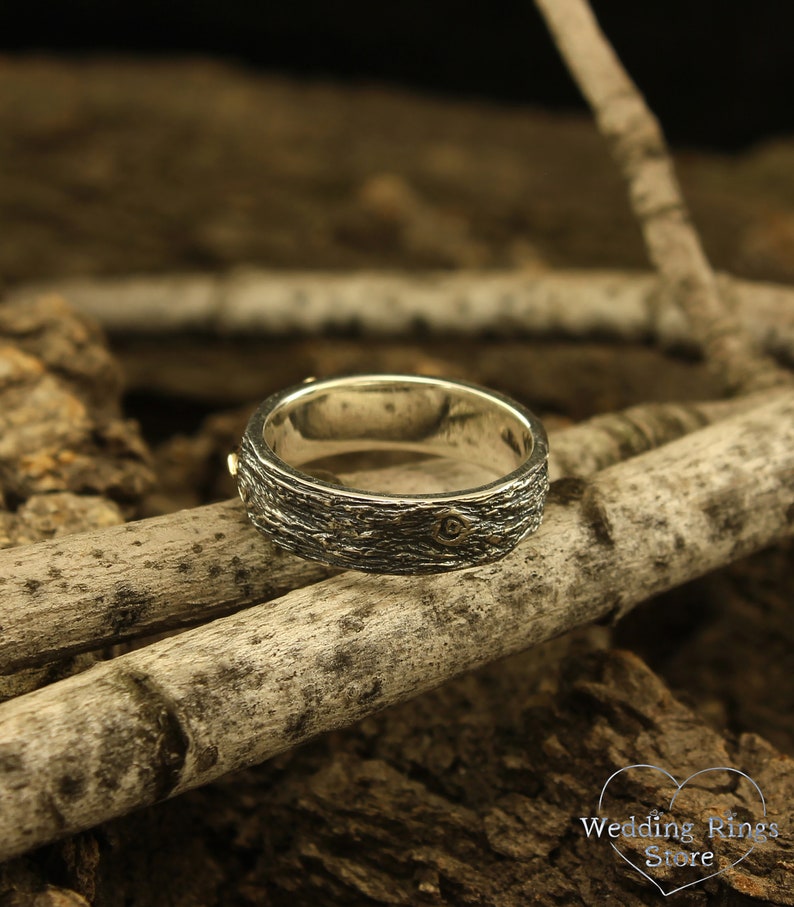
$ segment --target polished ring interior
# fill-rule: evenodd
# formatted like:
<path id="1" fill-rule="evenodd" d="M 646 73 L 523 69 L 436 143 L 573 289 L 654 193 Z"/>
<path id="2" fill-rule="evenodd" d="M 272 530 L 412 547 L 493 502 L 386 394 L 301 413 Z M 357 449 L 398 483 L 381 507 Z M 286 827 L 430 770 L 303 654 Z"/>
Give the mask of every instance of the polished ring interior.
<path id="1" fill-rule="evenodd" d="M 541 423 L 524 407 L 506 397 L 465 382 L 405 375 L 367 375 L 312 381 L 271 396 L 253 414 L 244 435 L 236 467 L 239 491 L 253 523 L 283 547 L 300 555 L 334 565 L 373 572 L 407 574 L 447 571 L 499 559 L 540 524 L 547 486 L 547 439 Z M 331 475 L 309 470 L 308 464 L 373 450 L 410 453 L 462 461 L 490 470 L 491 480 L 475 487 L 437 493 L 394 494 L 342 486 Z"/>

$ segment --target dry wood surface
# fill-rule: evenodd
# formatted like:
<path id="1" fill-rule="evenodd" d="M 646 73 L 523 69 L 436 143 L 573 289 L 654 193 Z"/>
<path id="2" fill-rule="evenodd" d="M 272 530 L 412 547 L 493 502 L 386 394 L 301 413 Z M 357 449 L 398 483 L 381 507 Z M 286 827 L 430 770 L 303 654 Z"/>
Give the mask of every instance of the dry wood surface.
<path id="1" fill-rule="evenodd" d="M 691 221 L 660 126 L 599 27 L 587 0 L 535 0 L 571 73 L 594 112 L 599 128 L 627 181 L 632 208 L 636 215 L 651 259 L 665 287 L 683 310 L 707 358 L 732 392 L 749 391 L 790 382 L 790 375 L 761 353 L 757 343 L 725 304 L 698 234 Z"/>
<path id="2" fill-rule="evenodd" d="M 0 307 L 0 639 L 0 749 L 0 855 L 0 891 L 2 907 L 446 904 L 658 904 L 662 897 L 634 871 L 581 836 L 576 817 L 590 813 L 605 777 L 640 757 L 684 775 L 710 764 L 739 765 L 757 780 L 785 833 L 724 874 L 675 897 L 692 905 L 794 905 L 790 806 L 794 792 L 791 585 L 793 405 L 789 391 L 708 403 L 724 386 L 765 384 L 751 346 L 792 363 L 791 289 L 724 276 L 713 283 L 688 229 L 671 164 L 650 121 L 632 91 L 611 93 L 615 62 L 585 12 L 558 21 L 555 32 L 613 140 L 662 277 L 615 269 L 645 266 L 641 239 L 597 130 L 575 118 L 266 78 L 206 62 L 3 60 L 0 69 L 0 269 L 9 289 Z M 240 507 L 231 496 L 221 464 L 257 398 L 306 376 L 352 370 L 438 372 L 495 386 L 544 411 L 553 430 L 555 483 L 542 532 L 501 563 L 448 576 L 413 579 L 336 575 L 278 552 L 244 522 Z M 675 162 L 708 255 L 720 268 L 757 280 L 794 277 L 794 153 L 785 139 L 729 160 L 686 154 Z M 119 360 L 132 393 L 125 401 L 157 448 L 152 456 L 122 409 Z M 60 296 L 94 314 L 112 332 L 113 356 L 90 318 L 74 313 Z M 649 788 L 641 801 L 650 808 L 662 794 Z M 613 270 L 556 272 L 557 265 Z M 583 7 L 561 0 L 546 12 Z M 702 348 L 710 373 L 690 354 Z"/>
<path id="3" fill-rule="evenodd" d="M 649 274 L 613 271 L 485 272 L 392 273 L 359 271 L 354 273 L 259 271 L 250 268 L 222 275 L 197 274 L 66 279 L 46 284 L 21 284 L 8 295 L 12 299 L 30 299 L 49 292 L 63 294 L 73 306 L 94 318 L 109 332 L 163 335 L 186 330 L 221 335 L 275 336 L 360 335 L 395 338 L 404 336 L 518 338 L 522 336 L 587 339 L 599 337 L 628 342 L 651 341 L 662 348 L 692 349 L 698 346 L 687 319 L 661 281 Z M 723 298 L 741 324 L 769 353 L 794 362 L 794 290 L 784 285 L 745 281 L 723 275 L 717 279 Z"/>
<path id="4" fill-rule="evenodd" d="M 71 678 L 0 705 L 0 739 L 5 740 L 0 856 L 6 857 L 211 780 L 231 770 L 254 764 L 318 733 L 341 727 L 481 664 L 550 639 L 578 625 L 607 617 L 615 621 L 640 601 L 789 535 L 794 511 L 794 395 L 786 395 L 584 480 L 558 487 L 541 531 L 498 564 L 430 577 L 400 578 L 346 574 L 146 647 Z"/>
<path id="5" fill-rule="evenodd" d="M 278 597 L 293 588 L 309 585 L 338 571 L 289 554 L 252 528 L 238 499 L 89 533 L 83 533 L 0 553 L 0 575 L 5 576 L 0 611 L 0 676 L 113 643 L 188 625 Z M 693 405 L 651 405 L 602 416 L 551 435 L 550 479 L 570 478 L 583 479 L 608 466 L 668 442 L 704 425 L 743 412 L 751 412 L 768 397 Z M 406 492 L 432 476 L 432 464 L 420 464 L 415 473 L 404 467 L 395 471 L 396 490 Z M 363 474 L 343 476 L 354 487 L 369 487 Z M 449 464 L 444 464 L 444 478 L 454 477 Z"/>

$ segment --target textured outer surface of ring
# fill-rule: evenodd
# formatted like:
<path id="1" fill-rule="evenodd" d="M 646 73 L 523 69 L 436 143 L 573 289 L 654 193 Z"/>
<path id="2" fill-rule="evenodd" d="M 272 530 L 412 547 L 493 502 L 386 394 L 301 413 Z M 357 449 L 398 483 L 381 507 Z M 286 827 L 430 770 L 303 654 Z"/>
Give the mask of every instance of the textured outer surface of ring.
<path id="1" fill-rule="evenodd" d="M 547 471 L 547 440 L 541 425 L 528 411 L 509 400 L 510 405 L 532 420 L 533 452 L 522 465 L 502 479 L 474 489 L 440 494 L 392 496 L 345 488 L 310 477 L 280 460 L 263 441 L 264 419 L 290 390 L 267 399 L 251 417 L 240 447 L 237 469 L 238 489 L 252 523 L 282 547 L 301 556 L 345 568 L 385 574 L 413 574 L 442 572 L 493 561 L 505 556 L 522 539 L 540 526 L 548 484 Z M 462 382 L 444 382 L 464 388 L 475 388 Z M 492 394 L 504 403 L 507 398 Z"/>

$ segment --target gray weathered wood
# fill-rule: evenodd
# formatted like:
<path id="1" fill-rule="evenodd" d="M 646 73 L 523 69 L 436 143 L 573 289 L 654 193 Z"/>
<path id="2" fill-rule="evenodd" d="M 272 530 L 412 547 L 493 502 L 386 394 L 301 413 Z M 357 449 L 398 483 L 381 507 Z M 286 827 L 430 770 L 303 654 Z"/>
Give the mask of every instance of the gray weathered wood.
<path id="1" fill-rule="evenodd" d="M 794 509 L 794 395 L 787 393 L 764 405 L 583 480 L 561 483 L 541 531 L 498 564 L 440 576 L 405 578 L 345 574 L 130 653 L 0 706 L 0 859 L 210 781 L 231 770 L 256 763 L 321 732 L 347 724 L 389 704 L 404 700 L 472 667 L 536 644 L 590 620 L 616 619 L 643 600 L 791 534 Z"/>
<path id="2" fill-rule="evenodd" d="M 235 500 L 0 552 L 0 675 L 112 643 L 201 622 L 280 595 L 334 574 L 331 568 L 287 554 L 252 528 L 239 501 Z M 758 397 L 696 405 L 660 404 L 635 407 L 621 413 L 603 415 L 568 429 L 552 433 L 550 465 L 551 480 L 565 476 L 584 477 L 635 454 L 649 450 L 713 421 L 758 406 Z M 410 466 L 401 466 L 392 477 L 392 492 L 408 491 L 417 477 Z M 421 481 L 432 478 L 432 465 L 421 464 Z M 455 476 L 464 475 L 467 465 L 461 463 Z M 367 475 L 358 473 L 366 488 Z"/>
<path id="3" fill-rule="evenodd" d="M 652 339 L 663 346 L 696 346 L 692 330 L 657 276 L 640 272 L 580 270 L 528 273 L 512 271 L 407 274 L 369 271 L 353 273 L 267 271 L 248 269 L 217 275 L 195 274 L 117 277 L 65 278 L 53 283 L 15 286 L 10 298 L 30 298 L 44 291 L 57 291 L 110 331 L 152 333 L 187 330 L 271 335 L 315 334 L 350 329 L 373 336 L 397 336 L 414 333 L 503 336 L 546 335 L 580 338 L 599 336 L 629 341 Z M 746 281 L 721 274 L 717 283 L 741 323 L 770 352 L 794 362 L 794 290 L 782 285 Z"/>
<path id="4" fill-rule="evenodd" d="M 684 200 L 660 126 L 599 27 L 587 0 L 535 0 L 570 72 L 593 111 L 597 124 L 626 180 L 631 204 L 642 230 L 649 255 L 669 291 L 686 314 L 694 334 L 710 364 L 730 390 L 747 392 L 790 382 L 791 376 L 762 354 L 753 337 L 727 307 Z"/>

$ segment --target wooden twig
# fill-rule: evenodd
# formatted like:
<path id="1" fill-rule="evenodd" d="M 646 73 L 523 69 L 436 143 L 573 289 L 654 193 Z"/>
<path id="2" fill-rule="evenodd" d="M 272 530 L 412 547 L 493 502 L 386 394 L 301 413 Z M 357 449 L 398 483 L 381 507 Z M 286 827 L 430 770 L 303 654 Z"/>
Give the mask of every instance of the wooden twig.
<path id="1" fill-rule="evenodd" d="M 731 391 L 748 391 L 790 382 L 791 378 L 760 353 L 755 342 L 722 301 L 714 275 L 689 216 L 659 124 L 621 64 L 594 17 L 587 0 L 535 0 L 572 75 L 593 110 L 599 127 L 628 183 L 632 207 L 638 218 L 650 257 L 669 290 L 685 312 L 706 357 Z"/>
<path id="2" fill-rule="evenodd" d="M 259 762 L 318 733 L 343 726 L 381 708 L 418 694 L 465 670 L 538 643 L 589 621 L 617 618 L 648 597 L 696 577 L 791 534 L 794 505 L 794 394 L 788 393 L 754 410 L 691 434 L 664 447 L 569 485 L 550 505 L 541 532 L 498 564 L 437 576 L 404 578 L 345 574 L 137 650 L 0 706 L 0 859 L 210 781 L 231 770 Z"/>
<path id="3" fill-rule="evenodd" d="M 284 552 L 252 528 L 238 500 L 230 501 L 0 552 L 0 575 L 3 591 L 0 602 L 0 676 L 116 642 L 202 622 L 274 598 L 332 575 L 336 571 Z M 759 398 L 740 399 L 695 405 L 659 404 L 634 407 L 624 412 L 602 416 L 551 435 L 551 480 L 565 476 L 582 478 L 608 466 L 668 442 L 713 421 L 744 412 L 759 404 Z M 399 474 L 415 481 L 410 469 L 401 466 Z M 427 474 L 432 468 L 422 463 L 422 471 Z"/>
<path id="4" fill-rule="evenodd" d="M 225 274 L 73 279 L 14 288 L 12 299 L 33 298 L 43 292 L 61 292 L 75 307 L 95 318 L 110 332 L 160 333 L 189 330 L 226 334 L 309 335 L 348 332 L 373 336 L 433 335 L 556 336 L 578 339 L 597 336 L 632 342 L 652 339 L 662 346 L 696 346 L 691 328 L 657 277 L 650 274 L 613 271 L 559 271 L 537 275 L 518 271 L 406 274 L 382 272 L 360 272 L 353 274 L 248 270 Z M 740 280 L 722 274 L 717 283 L 741 323 L 767 351 L 794 363 L 794 288 Z"/>

